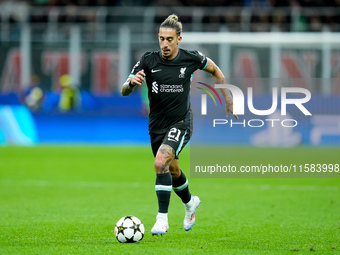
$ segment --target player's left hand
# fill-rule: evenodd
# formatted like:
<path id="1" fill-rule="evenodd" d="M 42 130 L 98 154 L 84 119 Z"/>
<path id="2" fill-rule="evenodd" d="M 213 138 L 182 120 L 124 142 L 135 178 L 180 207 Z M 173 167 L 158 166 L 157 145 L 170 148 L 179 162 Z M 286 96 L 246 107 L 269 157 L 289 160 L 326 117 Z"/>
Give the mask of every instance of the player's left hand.
<path id="1" fill-rule="evenodd" d="M 239 120 L 239 119 L 238 115 L 234 114 L 233 113 L 233 105 L 232 103 L 230 104 L 226 104 L 227 119 L 228 117 L 229 119 L 230 113 L 233 114 L 236 119 Z"/>

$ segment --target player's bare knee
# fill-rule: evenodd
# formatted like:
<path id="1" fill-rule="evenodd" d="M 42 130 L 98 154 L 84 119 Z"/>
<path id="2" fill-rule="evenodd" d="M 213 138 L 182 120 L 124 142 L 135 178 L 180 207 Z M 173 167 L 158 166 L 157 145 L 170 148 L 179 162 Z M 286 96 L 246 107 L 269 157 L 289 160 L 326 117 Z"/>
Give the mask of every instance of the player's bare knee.
<path id="1" fill-rule="evenodd" d="M 159 174 L 166 173 L 170 171 L 169 169 L 171 164 L 171 163 L 175 157 L 174 151 L 172 147 L 168 146 L 169 145 L 162 144 L 158 151 L 156 156 L 154 165 L 156 173 Z"/>
<path id="2" fill-rule="evenodd" d="M 160 174 L 162 168 L 163 162 L 160 160 L 156 158 L 154 163 L 154 167 L 157 174 Z"/>
<path id="3" fill-rule="evenodd" d="M 162 159 L 158 159 L 157 156 L 154 163 L 154 167 L 157 174 L 165 173 L 169 172 L 169 163 L 166 161 Z"/>

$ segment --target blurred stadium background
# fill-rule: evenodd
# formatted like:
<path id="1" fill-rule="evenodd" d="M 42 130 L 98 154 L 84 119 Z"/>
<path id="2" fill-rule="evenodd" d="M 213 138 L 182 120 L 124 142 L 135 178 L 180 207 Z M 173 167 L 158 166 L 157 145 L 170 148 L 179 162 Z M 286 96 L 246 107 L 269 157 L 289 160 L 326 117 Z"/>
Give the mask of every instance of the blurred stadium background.
<path id="1" fill-rule="evenodd" d="M 224 163 L 234 165 L 297 165 L 322 164 L 329 168 L 339 167 L 340 122 L 340 0 L 334 0 L 229 0 L 149 0 L 80 0 L 76 1 L 60 0 L 0 1 L 0 202 L 0 254 L 252 254 L 289 254 L 293 252 L 331 254 L 339 253 L 340 178 L 318 178 L 291 178 L 285 174 L 272 178 L 209 178 L 199 179 L 190 172 L 190 190 L 203 200 L 194 230 L 187 233 L 182 228 L 183 206 L 179 199 L 172 199 L 169 214 L 172 230 L 163 238 L 152 239 L 149 232 L 154 222 L 156 207 L 154 188 L 153 156 L 150 150 L 145 103 L 145 90 L 139 89 L 124 99 L 118 91 L 134 65 L 145 51 L 158 50 L 157 34 L 160 22 L 175 12 L 183 23 L 183 35 L 182 48 L 199 50 L 214 60 L 221 68 L 229 82 L 242 88 L 253 87 L 255 108 L 268 109 L 272 103 L 271 93 L 272 87 L 302 87 L 311 91 L 312 99 L 304 105 L 314 115 L 305 117 L 296 107 L 288 107 L 289 118 L 295 118 L 300 124 L 293 128 L 250 128 L 222 126 L 210 133 L 206 133 L 208 122 L 199 114 L 202 90 L 197 89 L 198 82 L 214 84 L 205 72 L 196 72 L 192 84 L 192 105 L 195 112 L 195 130 L 191 143 L 181 154 L 181 166 L 187 176 L 194 159 L 202 155 L 193 153 L 196 144 L 208 141 L 218 147 L 221 143 L 228 146 L 219 151 Z M 139 245 L 121 246 L 114 238 L 113 227 L 119 218 L 129 214 L 139 217 L 146 227 L 146 236 Z M 208 97 L 208 112 L 215 110 L 216 118 L 224 118 L 225 111 Z M 247 112 L 240 120 L 263 117 L 277 119 L 283 117 L 275 113 L 271 116 L 254 116 Z M 209 158 L 215 151 L 207 147 L 201 160 Z M 40 145 L 36 146 L 14 146 L 10 145 Z M 271 147 L 296 147 L 287 149 Z"/>
<path id="2" fill-rule="evenodd" d="M 292 110 L 291 115 L 301 123 L 295 131 L 300 134 L 288 145 L 340 145 L 340 139 L 340 1 L 298 0 L 277 1 L 273 0 L 260 0 L 228 1 L 220 0 L 200 1 L 179 0 L 137 1 L 48 0 L 16 1 L 0 1 L 0 144 L 75 143 L 147 144 L 149 140 L 147 132 L 147 119 L 143 91 L 139 91 L 127 98 L 122 98 L 119 93 L 121 84 L 125 81 L 132 67 L 145 51 L 158 50 L 157 32 L 160 24 L 169 14 L 176 13 L 183 23 L 183 48 L 200 50 L 215 61 L 229 79 L 236 78 L 245 86 L 251 84 L 256 94 L 255 102 L 271 102 L 271 85 L 261 83 L 260 78 L 282 79 L 286 81 L 283 86 L 300 86 L 312 91 L 312 99 L 308 106 L 314 116 L 306 120 Z M 271 146 L 288 146 L 282 141 L 256 140 L 248 130 L 237 132 L 230 130 L 231 144 Z M 200 95 L 200 91 L 195 89 L 195 82 L 207 79 L 203 72 L 196 72 L 193 84 L 193 101 Z M 276 135 L 282 135 L 278 129 Z"/>

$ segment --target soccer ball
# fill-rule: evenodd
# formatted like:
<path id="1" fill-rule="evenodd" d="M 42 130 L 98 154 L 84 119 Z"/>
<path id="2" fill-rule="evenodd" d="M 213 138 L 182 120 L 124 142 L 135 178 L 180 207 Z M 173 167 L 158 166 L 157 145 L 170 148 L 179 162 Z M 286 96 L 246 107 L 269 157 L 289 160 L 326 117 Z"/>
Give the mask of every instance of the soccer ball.
<path id="1" fill-rule="evenodd" d="M 115 227 L 115 235 L 118 241 L 122 243 L 133 243 L 138 242 L 142 240 L 144 236 L 145 229 L 143 224 L 137 217 L 133 216 L 125 216 L 118 220 Z"/>

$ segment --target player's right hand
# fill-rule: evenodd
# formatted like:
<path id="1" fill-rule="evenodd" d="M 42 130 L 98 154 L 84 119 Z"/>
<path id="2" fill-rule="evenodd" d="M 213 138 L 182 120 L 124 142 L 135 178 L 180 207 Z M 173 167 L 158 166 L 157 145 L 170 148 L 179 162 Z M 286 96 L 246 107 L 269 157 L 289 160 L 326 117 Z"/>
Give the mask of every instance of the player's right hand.
<path id="1" fill-rule="evenodd" d="M 146 76 L 144 72 L 144 70 L 141 70 L 132 78 L 131 83 L 133 85 L 142 85 L 145 80 L 144 76 L 145 77 Z"/>

